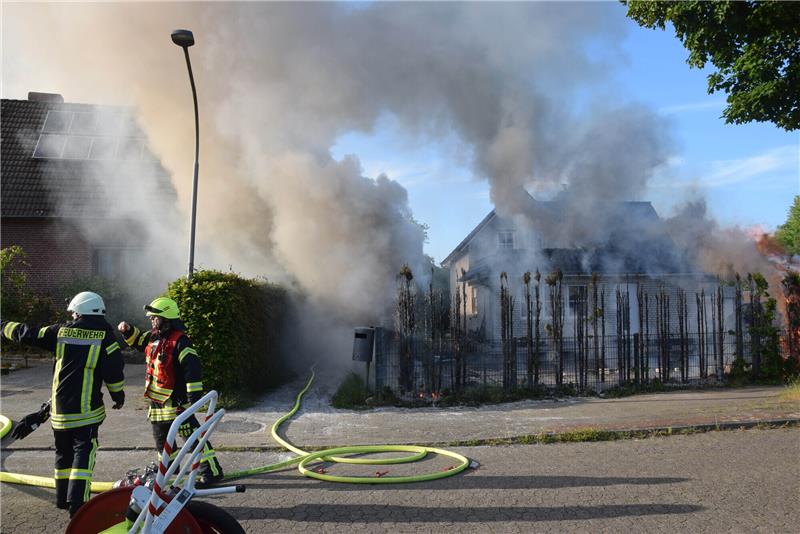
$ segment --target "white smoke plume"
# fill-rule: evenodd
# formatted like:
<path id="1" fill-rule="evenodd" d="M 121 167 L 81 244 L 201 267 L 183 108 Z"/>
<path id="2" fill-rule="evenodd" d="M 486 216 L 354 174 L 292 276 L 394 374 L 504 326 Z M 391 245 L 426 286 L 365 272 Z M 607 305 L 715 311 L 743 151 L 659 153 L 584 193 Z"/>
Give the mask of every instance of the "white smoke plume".
<path id="1" fill-rule="evenodd" d="M 583 48 L 591 39 L 616 40 L 623 21 L 614 22 L 611 12 L 598 5 L 375 4 L 355 7 L 337 4 L 6 4 L 4 20 L 4 91 L 22 94 L 31 89 L 60 92 L 70 101 L 131 104 L 138 110 L 152 147 L 173 175 L 181 205 L 188 205 L 192 155 L 191 111 L 182 54 L 168 39 L 175 27 L 191 27 L 198 42 L 191 50 L 200 100 L 202 141 L 197 263 L 208 266 L 230 266 L 243 272 L 294 281 L 321 301 L 345 305 L 355 318 L 375 314 L 391 295 L 398 266 L 407 261 L 417 273 L 422 273 L 422 232 L 410 220 L 406 191 L 389 177 L 364 177 L 356 155 L 337 162 L 329 153 L 338 136 L 352 130 L 369 131 L 382 113 L 391 113 L 423 142 L 451 129 L 473 153 L 476 173 L 491 180 L 493 193 L 500 202 L 504 184 L 530 181 L 533 164 L 555 138 L 550 132 L 551 104 L 542 94 L 596 78 L 601 68 L 587 60 Z"/>
<path id="2" fill-rule="evenodd" d="M 665 125 L 651 112 L 614 93 L 615 108 L 601 103 L 609 90 L 606 74 L 618 59 L 613 53 L 623 37 L 626 21 L 619 6 L 602 3 L 248 3 L 3 4 L 3 96 L 21 98 L 29 90 L 60 92 L 69 101 L 133 105 L 152 147 L 172 175 L 181 211 L 189 206 L 193 142 L 192 111 L 183 55 L 168 36 L 176 28 L 192 28 L 198 45 L 190 49 L 200 102 L 201 144 L 197 264 L 201 267 L 221 267 L 297 285 L 327 315 L 335 315 L 344 323 L 373 321 L 391 304 L 398 267 L 408 262 L 419 279 L 425 275 L 421 228 L 412 221 L 406 190 L 389 176 L 365 177 L 357 154 L 336 161 L 330 153 L 339 136 L 352 131 L 371 132 L 380 116 L 391 114 L 403 130 L 423 143 L 453 135 L 470 155 L 475 176 L 488 180 L 498 213 L 519 213 L 520 190 L 571 191 L 575 213 L 587 213 L 597 201 L 640 199 L 651 173 L 670 155 Z M 153 244 L 152 250 L 184 241 L 177 227 L 164 243 Z M 165 265 L 165 280 L 183 272 L 183 265 Z M 575 221 L 575 233 L 599 227 L 595 218 L 591 224 Z"/>

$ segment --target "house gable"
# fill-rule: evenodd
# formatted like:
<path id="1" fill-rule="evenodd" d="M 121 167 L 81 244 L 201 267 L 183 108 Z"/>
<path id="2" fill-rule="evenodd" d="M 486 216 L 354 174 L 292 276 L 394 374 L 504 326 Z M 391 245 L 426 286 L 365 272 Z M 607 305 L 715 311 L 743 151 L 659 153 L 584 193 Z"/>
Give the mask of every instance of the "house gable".
<path id="1" fill-rule="evenodd" d="M 478 224 L 441 264 L 450 269 L 457 261 L 463 269 L 466 263 L 464 280 L 473 280 L 487 276 L 490 264 L 508 270 L 521 263 L 532 263 L 531 271 L 537 268 L 544 272 L 557 269 L 572 274 L 604 273 L 609 274 L 694 272 L 693 267 L 664 231 L 663 223 L 650 202 L 640 201 L 611 202 L 597 210 L 604 218 L 596 223 L 602 226 L 601 239 L 586 238 L 585 242 L 579 243 L 564 237 L 561 226 L 563 215 L 571 207 L 563 200 L 537 201 L 531 198 L 529 211 L 518 219 L 500 217 L 494 209 Z"/>

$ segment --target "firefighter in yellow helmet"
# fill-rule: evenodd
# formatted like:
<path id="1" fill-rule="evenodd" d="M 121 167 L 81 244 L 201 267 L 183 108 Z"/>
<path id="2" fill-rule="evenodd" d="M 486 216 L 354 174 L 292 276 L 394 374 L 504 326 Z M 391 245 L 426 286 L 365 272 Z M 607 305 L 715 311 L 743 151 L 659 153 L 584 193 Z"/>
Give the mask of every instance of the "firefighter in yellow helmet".
<path id="1" fill-rule="evenodd" d="M 157 451 L 162 452 L 170 426 L 180 413 L 203 396 L 201 360 L 184 330 L 176 301 L 160 296 L 144 307 L 152 328 L 148 331 L 141 331 L 124 321 L 117 326 L 128 345 L 145 353 L 146 359 L 146 379 L 144 396 L 150 400 L 148 418 L 151 423 Z M 211 443 L 207 441 L 201 460 L 198 476 L 197 488 L 207 487 L 222 480 L 223 472 Z M 180 427 L 180 435 L 185 439 L 200 425 L 193 415 Z"/>
<path id="2" fill-rule="evenodd" d="M 56 507 L 66 509 L 73 515 L 90 496 L 91 483 L 98 445 L 98 430 L 106 415 L 101 387 L 104 382 L 114 403 L 113 408 L 120 409 L 124 403 L 124 361 L 112 327 L 105 318 L 105 304 L 100 295 L 87 290 L 76 295 L 67 306 L 67 311 L 72 312 L 72 321 L 34 329 L 23 323 L 4 320 L 0 324 L 3 338 L 51 351 L 55 354 L 51 399 L 36 412 L 28 415 L 15 426 L 11 436 L 21 440 L 50 418 L 55 444 L 55 469 Z"/>

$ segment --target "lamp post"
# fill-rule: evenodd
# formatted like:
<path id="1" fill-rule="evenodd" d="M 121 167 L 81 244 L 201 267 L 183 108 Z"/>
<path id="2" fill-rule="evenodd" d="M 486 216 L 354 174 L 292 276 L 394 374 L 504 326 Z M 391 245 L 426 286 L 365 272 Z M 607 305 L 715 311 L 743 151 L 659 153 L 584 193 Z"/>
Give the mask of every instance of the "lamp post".
<path id="1" fill-rule="evenodd" d="M 188 279 L 191 280 L 194 268 L 194 254 L 198 181 L 199 161 L 199 127 L 197 95 L 188 50 L 189 47 L 195 44 L 193 33 L 189 30 L 179 29 L 173 31 L 171 35 L 172 41 L 183 49 L 186 61 L 192 92 L 194 107 L 195 129 L 195 152 L 193 182 L 192 193 L 192 202 L 190 230 L 190 240 L 188 274 Z"/>

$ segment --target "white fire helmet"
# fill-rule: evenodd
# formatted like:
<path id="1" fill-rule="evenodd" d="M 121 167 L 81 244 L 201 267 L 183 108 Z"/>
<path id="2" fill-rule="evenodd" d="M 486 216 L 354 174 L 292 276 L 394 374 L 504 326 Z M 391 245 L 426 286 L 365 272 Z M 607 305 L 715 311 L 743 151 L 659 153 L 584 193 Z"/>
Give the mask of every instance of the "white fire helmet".
<path id="1" fill-rule="evenodd" d="M 74 296 L 68 305 L 67 310 L 81 315 L 99 315 L 104 316 L 106 312 L 106 308 L 103 300 L 101 296 L 93 292 L 85 291 Z"/>

